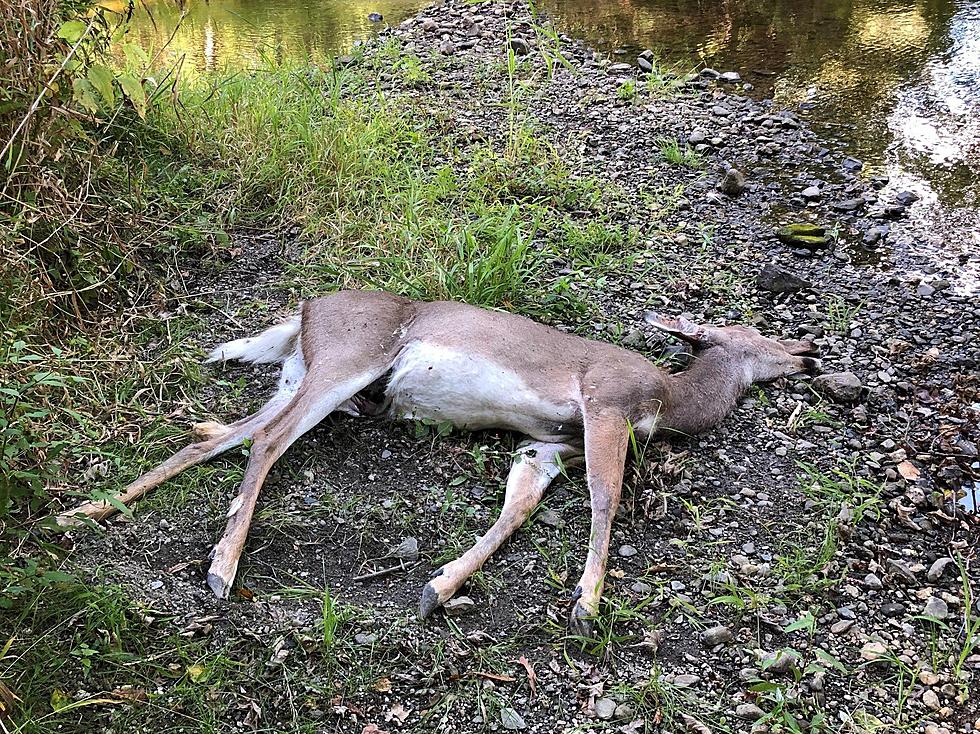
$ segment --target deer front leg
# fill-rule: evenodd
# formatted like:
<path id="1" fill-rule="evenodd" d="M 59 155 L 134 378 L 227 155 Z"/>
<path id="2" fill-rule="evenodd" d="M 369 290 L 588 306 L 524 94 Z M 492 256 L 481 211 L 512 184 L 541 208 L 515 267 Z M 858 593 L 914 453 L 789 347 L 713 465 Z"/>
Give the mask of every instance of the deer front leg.
<path id="1" fill-rule="evenodd" d="M 522 447 L 511 468 L 507 482 L 504 504 L 499 517 L 487 533 L 461 557 L 441 567 L 423 589 L 420 605 L 420 616 L 425 619 L 437 608 L 450 599 L 470 576 L 482 567 L 489 558 L 525 521 L 540 501 L 546 489 L 561 470 L 561 459 L 567 459 L 581 453 L 581 448 L 568 444 L 555 444 L 534 442 Z"/>
<path id="2" fill-rule="evenodd" d="M 591 631 L 591 620 L 597 612 L 603 586 L 610 542 L 612 524 L 620 499 L 629 431 L 625 417 L 614 411 L 601 411 L 590 413 L 586 409 L 585 420 L 585 447 L 586 471 L 591 503 L 591 526 L 589 548 L 583 574 L 573 594 L 574 605 L 570 615 L 570 626 L 575 634 L 586 635 Z"/>

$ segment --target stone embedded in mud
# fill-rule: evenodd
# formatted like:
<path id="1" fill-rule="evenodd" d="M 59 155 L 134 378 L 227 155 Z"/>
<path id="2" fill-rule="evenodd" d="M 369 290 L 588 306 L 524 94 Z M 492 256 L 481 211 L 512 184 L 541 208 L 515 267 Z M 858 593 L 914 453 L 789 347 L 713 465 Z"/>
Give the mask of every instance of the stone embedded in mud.
<path id="1" fill-rule="evenodd" d="M 815 378 L 812 383 L 815 390 L 837 402 L 846 403 L 851 403 L 859 401 L 863 394 L 864 388 L 859 378 L 853 372 L 844 372 L 819 375 Z"/>
<path id="2" fill-rule="evenodd" d="M 759 289 L 777 294 L 786 293 L 793 293 L 812 287 L 809 282 L 787 271 L 781 269 L 768 262 L 757 276 L 756 281 Z"/>
<path id="3" fill-rule="evenodd" d="M 369 21 L 376 23 L 383 21 L 383 16 L 381 13 L 373 12 L 367 16 Z"/>
<path id="4" fill-rule="evenodd" d="M 864 166 L 863 162 L 858 159 L 848 156 L 843 160 L 842 165 L 844 169 L 853 172 L 860 171 Z"/>
<path id="5" fill-rule="evenodd" d="M 785 244 L 801 246 L 811 249 L 825 249 L 831 245 L 831 240 L 827 235 L 824 227 L 808 223 L 793 223 L 782 227 L 777 230 L 777 238 Z"/>
<path id="6" fill-rule="evenodd" d="M 612 63 L 608 68 L 608 72 L 611 74 L 617 74 L 628 73 L 633 71 L 633 66 L 627 63 Z"/>

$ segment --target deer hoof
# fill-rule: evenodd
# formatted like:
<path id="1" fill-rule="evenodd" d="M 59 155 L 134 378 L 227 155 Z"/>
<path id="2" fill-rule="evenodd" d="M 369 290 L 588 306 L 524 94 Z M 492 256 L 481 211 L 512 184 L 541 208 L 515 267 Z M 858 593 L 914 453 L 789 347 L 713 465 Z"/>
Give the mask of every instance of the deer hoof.
<path id="1" fill-rule="evenodd" d="M 431 582 L 425 585 L 420 598 L 419 615 L 420 619 L 427 619 L 442 603 L 436 590 Z"/>
<path id="2" fill-rule="evenodd" d="M 594 614 L 580 603 L 576 603 L 573 608 L 569 618 L 569 629 L 572 634 L 579 637 L 592 637 Z"/>
<path id="3" fill-rule="evenodd" d="M 220 574 L 213 572 L 209 572 L 207 576 L 207 581 L 208 585 L 218 599 L 227 599 L 229 595 L 233 581 L 225 578 Z"/>

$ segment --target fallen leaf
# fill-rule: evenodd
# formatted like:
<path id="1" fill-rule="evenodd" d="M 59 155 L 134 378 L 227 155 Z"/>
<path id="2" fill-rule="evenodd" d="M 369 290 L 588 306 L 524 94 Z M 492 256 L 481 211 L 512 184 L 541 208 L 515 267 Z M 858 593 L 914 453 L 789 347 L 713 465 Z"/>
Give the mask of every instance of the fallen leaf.
<path id="1" fill-rule="evenodd" d="M 64 708 L 70 704 L 70 699 L 66 693 L 60 689 L 57 688 L 52 691 L 50 697 L 50 704 L 53 711 L 58 711 Z"/>
<path id="2" fill-rule="evenodd" d="M 702 722 L 698 719 L 689 715 L 681 713 L 681 715 L 686 725 L 686 727 L 691 734 L 711 734 L 711 730 Z"/>
<path id="3" fill-rule="evenodd" d="M 191 681 L 195 683 L 199 683 L 205 679 L 207 675 L 207 670 L 204 665 L 197 664 L 187 666 L 186 672 Z"/>
<path id="4" fill-rule="evenodd" d="M 910 461 L 906 460 L 899 463 L 897 466 L 898 471 L 901 476 L 908 481 L 917 481 L 921 475 L 920 470 L 913 464 Z"/>
<path id="5" fill-rule="evenodd" d="M 249 589 L 245 587 L 240 587 L 236 592 L 237 596 L 248 601 L 254 600 L 255 594 Z"/>
<path id="6" fill-rule="evenodd" d="M 625 571 L 618 569 L 612 569 L 607 571 L 607 575 L 617 579 L 622 579 L 625 575 Z"/>
<path id="7" fill-rule="evenodd" d="M 400 723 L 404 723 L 412 711 L 406 708 L 400 703 L 395 703 L 385 715 L 385 721 L 391 721 L 396 720 Z"/>
<path id="8" fill-rule="evenodd" d="M 373 687 L 375 691 L 384 693 L 392 691 L 392 685 L 391 680 L 385 677 L 381 677 L 375 682 Z"/>
<path id="9" fill-rule="evenodd" d="M 124 686 L 113 690 L 112 695 L 117 698 L 133 702 L 143 702 L 148 700 L 148 696 L 145 690 L 134 688 L 131 686 Z"/>
<path id="10" fill-rule="evenodd" d="M 363 727 L 361 734 L 388 734 L 388 732 L 379 728 L 375 723 L 369 723 Z"/>
<path id="11" fill-rule="evenodd" d="M 516 662 L 525 668 L 527 675 L 532 698 L 536 696 L 536 674 L 531 664 L 523 654 Z"/>
<path id="12" fill-rule="evenodd" d="M 471 675 L 501 682 L 512 682 L 516 679 L 512 676 L 496 674 L 482 671 L 473 671 Z"/>

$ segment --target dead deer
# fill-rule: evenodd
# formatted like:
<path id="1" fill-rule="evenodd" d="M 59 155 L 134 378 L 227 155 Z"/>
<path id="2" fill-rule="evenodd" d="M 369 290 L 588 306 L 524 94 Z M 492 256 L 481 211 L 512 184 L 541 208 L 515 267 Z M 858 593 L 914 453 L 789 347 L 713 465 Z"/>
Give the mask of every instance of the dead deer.
<path id="1" fill-rule="evenodd" d="M 436 571 L 423 590 L 419 609 L 423 619 L 447 601 L 528 518 L 563 465 L 584 458 L 591 503 L 591 536 L 584 571 L 572 597 L 571 622 L 577 629 L 588 629 L 588 619 L 596 613 L 604 581 L 612 523 L 619 503 L 630 431 L 642 440 L 655 433 L 697 434 L 722 420 L 749 385 L 819 368 L 819 361 L 802 355 L 813 349 L 808 342 L 769 339 L 745 326 L 712 327 L 646 314 L 648 323 L 693 345 L 695 358 L 690 368 L 671 375 L 636 352 L 569 334 L 516 315 L 450 302 L 417 302 L 383 292 L 346 291 L 303 303 L 298 315 L 251 338 L 235 340 L 216 347 L 206 361 L 283 362 L 277 393 L 256 413 L 232 424 L 206 423 L 195 425 L 197 440 L 130 484 L 117 499 L 126 505 L 181 471 L 251 440 L 251 449 L 241 489 L 229 507 L 226 529 L 214 549 L 207 580 L 217 597 L 226 598 L 233 582 L 261 486 L 272 465 L 300 437 L 333 412 L 449 422 L 462 430 L 507 429 L 530 438 L 516 456 L 507 481 L 502 511 L 490 530 L 466 553 Z M 63 526 L 105 517 L 117 509 L 110 502 L 89 502 L 59 517 Z"/>

